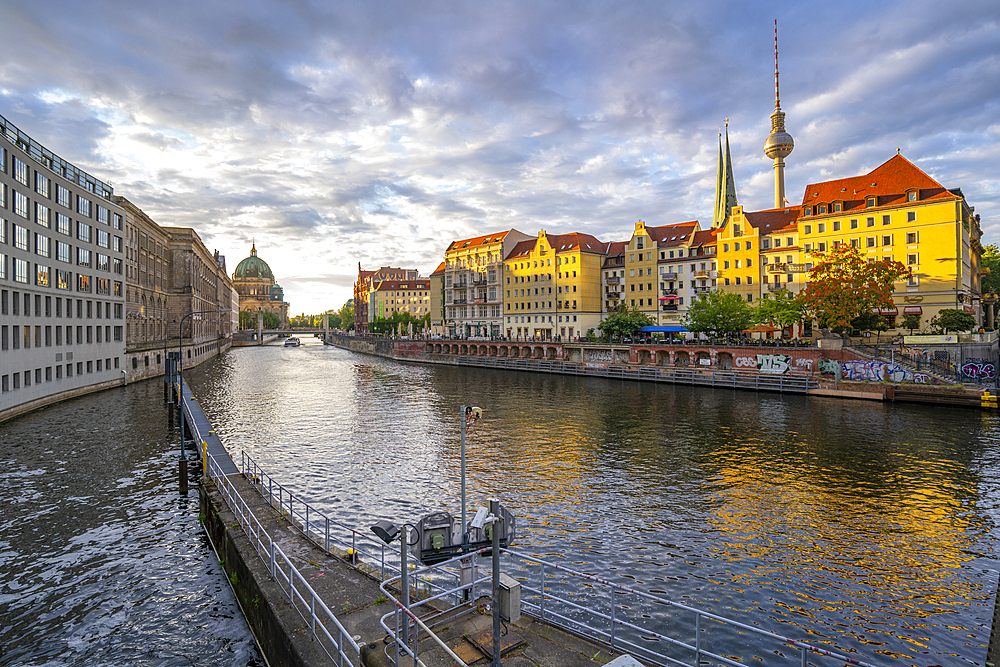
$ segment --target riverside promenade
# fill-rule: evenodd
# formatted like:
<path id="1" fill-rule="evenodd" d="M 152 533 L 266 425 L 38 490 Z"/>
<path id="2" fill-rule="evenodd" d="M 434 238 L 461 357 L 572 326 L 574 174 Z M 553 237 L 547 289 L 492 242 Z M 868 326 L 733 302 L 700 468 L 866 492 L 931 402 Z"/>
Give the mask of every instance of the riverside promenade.
<path id="1" fill-rule="evenodd" d="M 270 665 L 312 666 L 339 664 L 373 667 L 391 666 L 392 644 L 379 620 L 394 609 L 394 604 L 380 589 L 380 580 L 342 550 L 325 550 L 305 537 L 302 526 L 289 520 L 289 513 L 275 508 L 235 464 L 185 384 L 182 403 L 196 442 L 201 442 L 203 473 L 199 490 L 201 520 L 261 650 Z M 520 641 L 507 652 L 507 641 L 501 643 L 503 664 L 509 667 L 584 667 L 602 665 L 620 655 L 609 648 L 524 615 L 509 627 L 508 635 Z M 489 664 L 492 655 L 482 650 L 482 637 L 490 635 L 492 614 L 474 612 L 451 624 L 435 628 L 436 635 L 461 658 L 460 663 L 421 633 L 419 658 L 426 667 Z M 421 616 L 433 610 L 415 603 L 412 611 Z M 341 655 L 325 637 L 341 642 Z M 260 554 L 261 544 L 277 546 Z M 400 660 L 401 665 L 412 665 L 412 659 Z M 316 594 L 306 593 L 304 583 Z M 274 557 L 278 549 L 285 558 Z M 338 632 L 337 622 L 347 634 Z"/>

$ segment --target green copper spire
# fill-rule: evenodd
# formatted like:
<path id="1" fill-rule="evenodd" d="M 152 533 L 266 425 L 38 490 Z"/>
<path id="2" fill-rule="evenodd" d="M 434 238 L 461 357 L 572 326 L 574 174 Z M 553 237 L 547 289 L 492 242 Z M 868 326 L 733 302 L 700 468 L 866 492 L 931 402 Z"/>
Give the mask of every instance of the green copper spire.
<path id="1" fill-rule="evenodd" d="M 723 226 L 733 207 L 737 205 L 737 200 L 728 135 L 728 118 L 726 124 L 725 148 L 723 153 L 722 142 L 722 137 L 720 132 L 720 146 L 717 173 L 716 193 L 712 227 L 715 228 Z"/>

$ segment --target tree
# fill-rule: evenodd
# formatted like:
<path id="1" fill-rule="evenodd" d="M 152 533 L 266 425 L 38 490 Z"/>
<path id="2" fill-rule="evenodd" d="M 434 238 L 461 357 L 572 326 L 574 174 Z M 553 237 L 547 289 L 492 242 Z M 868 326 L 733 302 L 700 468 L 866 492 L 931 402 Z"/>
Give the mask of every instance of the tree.
<path id="1" fill-rule="evenodd" d="M 690 331 L 710 333 L 714 336 L 741 332 L 754 326 L 758 312 L 739 294 L 715 289 L 700 296 L 689 305 L 685 319 L 685 325 Z"/>
<path id="2" fill-rule="evenodd" d="M 596 327 L 602 332 L 603 339 L 634 337 L 643 326 L 652 326 L 655 322 L 650 316 L 634 308 L 630 310 L 624 304 L 620 304 L 616 310 Z"/>
<path id="3" fill-rule="evenodd" d="M 802 299 L 785 289 L 781 289 L 764 295 L 758 303 L 756 320 L 761 323 L 766 323 L 784 329 L 802 321 L 806 314 L 806 308 Z"/>
<path id="4" fill-rule="evenodd" d="M 809 273 L 809 281 L 801 297 L 808 311 L 818 319 L 820 326 L 842 332 L 850 327 L 851 321 L 864 313 L 893 307 L 892 296 L 894 283 L 909 274 L 909 269 L 900 262 L 888 259 L 869 261 L 854 245 L 842 244 L 825 253 L 812 253 L 820 261 Z"/>
<path id="5" fill-rule="evenodd" d="M 257 323 L 257 313 L 250 311 L 240 311 L 239 316 L 239 327 L 242 329 L 256 329 Z M 277 315 L 267 312 L 263 312 L 263 325 L 264 329 L 278 329 L 281 325 L 281 320 Z"/>
<path id="6" fill-rule="evenodd" d="M 325 314 L 329 323 L 329 327 L 331 330 L 341 328 L 341 317 L 339 312 L 330 312 Z"/>
<path id="7" fill-rule="evenodd" d="M 921 323 L 921 316 L 916 314 L 907 314 L 909 315 L 904 315 L 902 323 L 903 328 L 909 329 L 912 336 L 913 330 L 919 328 Z"/>
<path id="8" fill-rule="evenodd" d="M 990 294 L 996 295 L 1000 290 L 1000 247 L 996 244 L 991 244 L 984 247 L 981 257 L 981 287 L 983 295 Z M 995 304 L 989 304 L 983 303 L 984 310 L 988 308 L 995 308 Z"/>
<path id="9" fill-rule="evenodd" d="M 854 330 L 863 332 L 878 331 L 878 339 L 882 331 L 888 330 L 888 324 L 885 318 L 879 314 L 869 311 L 860 314 L 850 321 L 850 328 Z"/>
<path id="10" fill-rule="evenodd" d="M 354 306 L 352 302 L 348 301 L 341 308 L 339 312 L 342 327 L 346 330 L 352 330 L 354 327 Z"/>
<path id="11" fill-rule="evenodd" d="M 977 326 L 976 320 L 974 316 L 962 310 L 956 309 L 942 309 L 930 322 L 930 326 L 937 331 L 946 333 L 949 331 L 961 332 L 962 331 L 970 331 Z"/>

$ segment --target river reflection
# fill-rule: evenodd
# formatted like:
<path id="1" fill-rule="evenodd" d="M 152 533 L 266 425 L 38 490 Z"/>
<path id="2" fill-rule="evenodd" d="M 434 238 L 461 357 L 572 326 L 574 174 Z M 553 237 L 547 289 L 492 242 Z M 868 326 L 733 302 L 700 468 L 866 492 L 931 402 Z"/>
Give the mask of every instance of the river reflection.
<path id="1" fill-rule="evenodd" d="M 831 643 L 870 661 L 891 666 L 983 663 L 998 580 L 992 555 L 997 536 L 995 497 L 1000 482 L 998 418 L 972 411 L 858 402 L 464 368 L 402 364 L 308 343 L 299 348 L 237 349 L 188 375 L 192 386 L 233 454 L 246 450 L 273 475 L 346 522 L 363 528 L 376 519 L 413 520 L 437 508 L 459 513 L 460 471 L 458 415 L 462 403 L 486 407 L 486 420 L 469 430 L 469 504 L 496 495 L 519 517 L 519 549 L 546 555 L 616 580 L 807 641 Z"/>

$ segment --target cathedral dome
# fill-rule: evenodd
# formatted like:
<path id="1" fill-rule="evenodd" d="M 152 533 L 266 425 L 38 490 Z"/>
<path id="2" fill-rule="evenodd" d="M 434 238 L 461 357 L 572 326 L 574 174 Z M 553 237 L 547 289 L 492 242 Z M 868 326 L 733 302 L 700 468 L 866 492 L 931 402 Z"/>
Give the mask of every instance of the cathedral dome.
<path id="1" fill-rule="evenodd" d="M 233 275 L 234 280 L 245 279 L 265 279 L 273 282 L 274 278 L 268 264 L 257 256 L 255 245 L 252 248 L 250 256 L 242 260 L 237 266 Z"/>

